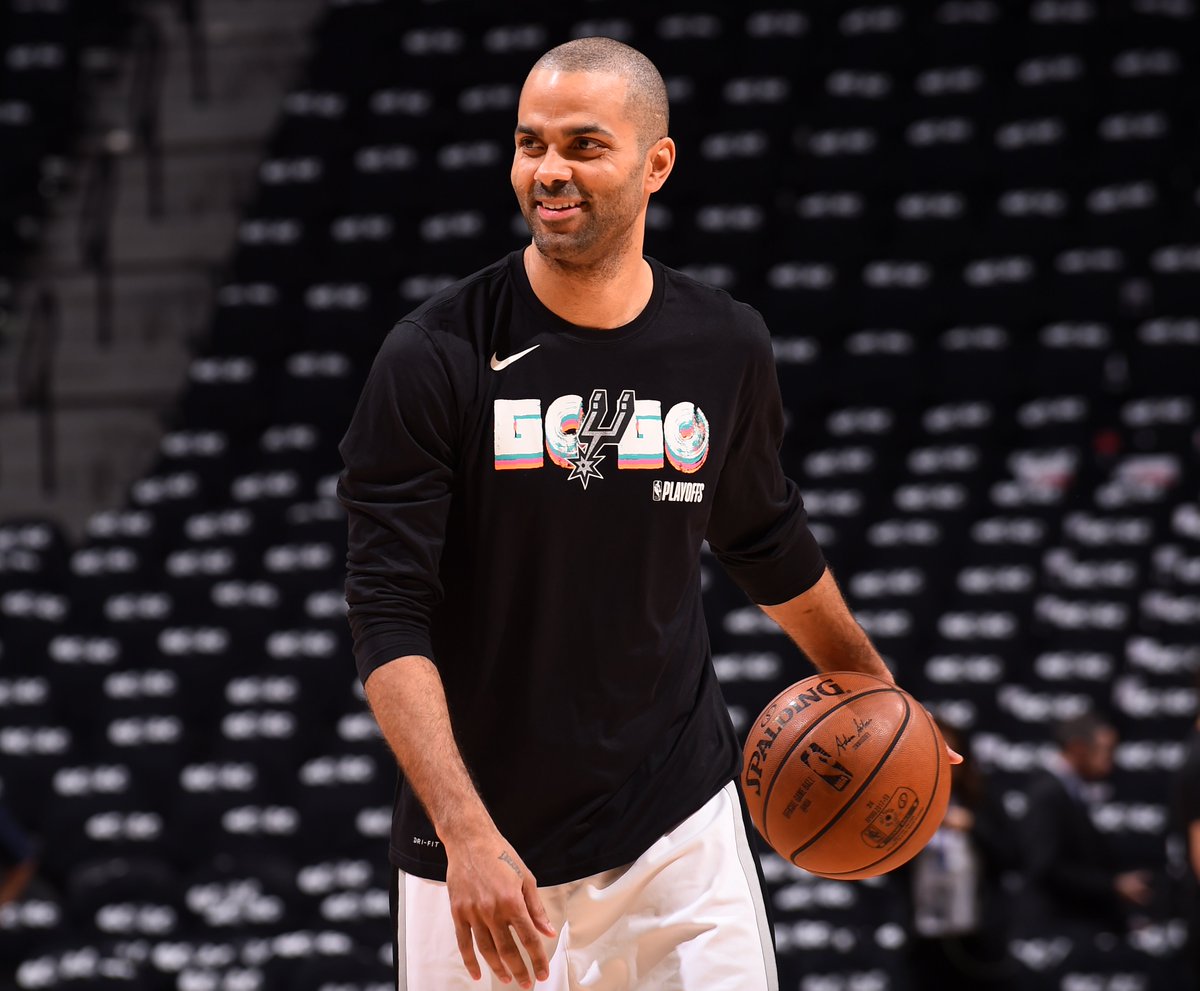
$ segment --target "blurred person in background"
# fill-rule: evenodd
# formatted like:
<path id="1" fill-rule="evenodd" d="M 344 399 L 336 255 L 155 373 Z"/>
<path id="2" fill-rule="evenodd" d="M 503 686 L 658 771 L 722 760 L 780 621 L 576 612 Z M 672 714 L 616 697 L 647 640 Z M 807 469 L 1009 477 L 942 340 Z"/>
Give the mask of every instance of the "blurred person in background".
<path id="1" fill-rule="evenodd" d="M 34 845 L 10 812 L 4 802 L 0 799 L 0 907 L 21 897 L 36 873 L 37 862 Z"/>
<path id="2" fill-rule="evenodd" d="M 937 721 L 949 746 L 963 756 L 963 762 L 953 767 L 950 805 L 942 825 L 925 849 L 915 858 L 903 875 L 909 886 L 911 914 L 908 956 L 913 988 L 948 988 L 971 987 L 981 991 L 1005 991 L 1015 987 L 1016 963 L 1008 954 L 1008 919 L 1011 913 L 1002 884 L 1003 875 L 1020 866 L 1019 848 L 1008 816 L 972 755 L 968 737 L 953 726 Z"/>
<path id="3" fill-rule="evenodd" d="M 1131 913 L 1148 905 L 1153 891 L 1148 871 L 1119 869 L 1110 846 L 1092 820 L 1091 808 L 1095 801 L 1096 785 L 1110 777 L 1117 738 L 1116 729 L 1092 711 L 1061 722 L 1054 731 L 1058 750 L 1030 782 L 1028 793 L 1029 804 L 1025 824 L 1026 905 L 1020 919 L 1033 933 L 1066 932 L 1083 948 L 1095 932 L 1123 932 L 1128 929 Z"/>
<path id="4" fill-rule="evenodd" d="M 1191 986 L 1200 989 L 1200 666 L 1196 671 L 1197 718 L 1186 744 L 1184 760 L 1172 779 L 1171 796 L 1171 826 L 1169 836 L 1169 862 L 1177 882 L 1180 895 L 1179 908 L 1188 925 L 1188 941 L 1185 952 L 1185 962 L 1190 968 Z"/>

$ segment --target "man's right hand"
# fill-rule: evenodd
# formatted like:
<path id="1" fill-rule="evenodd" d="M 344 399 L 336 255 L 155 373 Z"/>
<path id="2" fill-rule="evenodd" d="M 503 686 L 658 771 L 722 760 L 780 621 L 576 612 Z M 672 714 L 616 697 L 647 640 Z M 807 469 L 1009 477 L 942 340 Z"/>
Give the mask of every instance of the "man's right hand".
<path id="1" fill-rule="evenodd" d="M 497 831 L 492 830 L 479 837 L 447 846 L 447 886 L 458 946 L 465 964 L 474 981 L 482 977 L 475 947 L 502 984 L 508 984 L 514 977 L 522 988 L 531 988 L 534 978 L 545 981 L 549 973 L 549 963 L 542 938 L 556 935 L 537 891 L 535 878 L 512 848 Z M 532 965 L 531 974 L 518 949 L 517 940 L 524 946 Z"/>
<path id="2" fill-rule="evenodd" d="M 447 854 L 447 886 L 458 946 L 467 970 L 476 981 L 482 977 L 475 946 L 501 982 L 507 984 L 515 977 L 525 989 L 548 976 L 548 960 L 541 938 L 556 936 L 537 891 L 535 879 L 512 847 L 500 833 L 479 796 L 454 739 L 442 680 L 432 660 L 422 655 L 402 655 L 372 671 L 364 685 L 369 704 L 410 785 L 425 808 Z M 520 955 L 517 940 L 524 947 L 532 963 L 532 974 Z"/>

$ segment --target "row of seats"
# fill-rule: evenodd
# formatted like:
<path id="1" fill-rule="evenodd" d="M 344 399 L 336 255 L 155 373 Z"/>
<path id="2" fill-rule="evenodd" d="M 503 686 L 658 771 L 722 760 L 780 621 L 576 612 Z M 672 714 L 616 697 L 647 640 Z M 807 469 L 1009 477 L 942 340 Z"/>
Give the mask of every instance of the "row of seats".
<path id="1" fill-rule="evenodd" d="M 741 242 L 766 275 L 765 288 L 789 287 L 819 291 L 843 282 L 869 288 L 976 290 L 999 286 L 1035 287 L 1048 280 L 1059 281 L 1068 306 L 1086 306 L 1087 283 L 1114 274 L 1148 280 L 1146 288 L 1164 293 L 1164 308 L 1197 303 L 1194 286 L 1198 248 L 1188 232 L 1198 212 L 1198 187 L 1170 197 L 1151 180 L 1083 190 L 1077 204 L 1063 187 L 1015 188 L 971 195 L 961 189 L 915 189 L 882 198 L 844 187 L 791 197 L 785 191 L 771 208 L 752 202 L 705 202 L 686 208 L 657 205 L 651 215 L 651 237 L 666 244 L 682 238 L 689 251 L 688 263 L 721 264 L 720 242 Z M 493 184 L 461 198 L 452 211 L 430 206 L 420 193 L 420 179 L 392 175 L 382 184 L 409 194 L 408 206 L 376 213 L 389 202 L 375 197 L 375 211 L 328 216 L 327 209 L 311 206 L 311 197 L 323 189 L 301 184 L 273 188 L 266 206 L 273 212 L 243 222 L 239 231 L 238 282 L 257 284 L 310 280 L 317 293 L 321 275 L 334 286 L 381 279 L 388 264 L 416 238 L 432 254 L 427 264 L 448 263 L 453 249 L 472 248 L 477 241 L 516 243 L 524 223 L 505 188 Z M 357 300 L 317 297 L 311 302 L 344 306 Z M 370 182 L 357 190 L 365 212 Z M 492 202 L 490 207 L 468 205 L 472 196 Z"/>

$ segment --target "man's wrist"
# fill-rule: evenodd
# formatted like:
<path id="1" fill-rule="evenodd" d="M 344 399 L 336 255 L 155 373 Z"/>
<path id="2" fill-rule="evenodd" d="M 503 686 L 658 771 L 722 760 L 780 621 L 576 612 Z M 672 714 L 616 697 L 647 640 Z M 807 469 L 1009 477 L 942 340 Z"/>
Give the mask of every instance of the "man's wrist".
<path id="1" fill-rule="evenodd" d="M 446 850 L 462 846 L 471 845 L 498 837 L 499 833 L 493 821 L 481 804 L 478 809 L 464 814 L 453 814 L 445 817 L 443 821 L 435 823 L 435 829 Z"/>

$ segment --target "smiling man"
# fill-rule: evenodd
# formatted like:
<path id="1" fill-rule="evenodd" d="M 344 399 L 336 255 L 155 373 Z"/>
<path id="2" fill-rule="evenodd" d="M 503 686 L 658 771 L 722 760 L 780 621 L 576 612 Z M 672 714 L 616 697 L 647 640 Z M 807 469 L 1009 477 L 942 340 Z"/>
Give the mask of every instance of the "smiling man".
<path id="1" fill-rule="evenodd" d="M 540 59 L 526 83 L 519 112 L 512 181 L 521 209 L 531 229 L 536 252 L 531 259 L 531 278 L 553 285 L 549 272 L 578 277 L 586 273 L 601 285 L 633 280 L 641 292 L 643 306 L 653 285 L 640 251 L 647 195 L 659 190 L 674 164 L 675 146 L 667 135 L 669 118 L 667 94 L 662 78 L 648 60 L 626 57 L 615 48 L 605 55 L 599 45 L 574 47 L 565 45 Z M 563 99 L 583 109 L 619 100 L 624 127 L 617 134 L 585 111 L 576 122 L 555 118 Z M 560 128 L 559 143 L 546 154 L 549 128 Z M 651 161 L 653 182 L 649 189 L 641 165 Z M 562 158 L 563 147 L 572 153 Z"/>
<path id="2" fill-rule="evenodd" d="M 345 464 L 338 491 L 350 517 L 347 592 L 358 669 L 375 716 L 401 767 L 391 841 L 398 988 L 410 991 L 461 991 L 479 981 L 554 989 L 764 991 L 779 986 L 762 887 L 737 790 L 741 753 L 714 672 L 701 602 L 701 550 L 705 540 L 729 574 L 795 640 L 820 670 L 860 670 L 891 680 L 885 665 L 849 612 L 809 530 L 801 498 L 779 464 L 783 415 L 768 332 L 756 311 L 643 255 L 646 208 L 675 165 L 665 87 L 655 67 L 639 52 L 608 38 L 586 38 L 553 49 L 534 66 L 521 91 L 511 181 L 533 237 L 530 244 L 436 295 L 395 325 L 380 350 L 341 448 Z"/>

